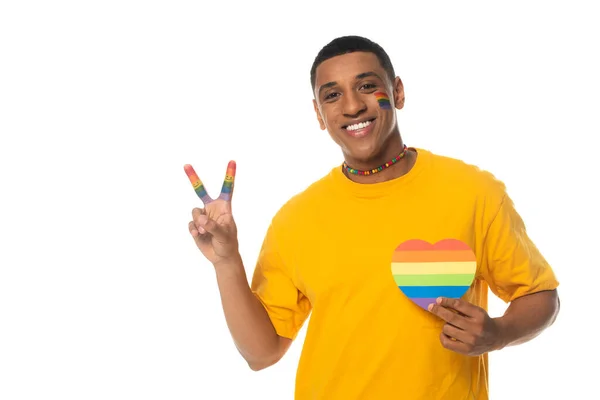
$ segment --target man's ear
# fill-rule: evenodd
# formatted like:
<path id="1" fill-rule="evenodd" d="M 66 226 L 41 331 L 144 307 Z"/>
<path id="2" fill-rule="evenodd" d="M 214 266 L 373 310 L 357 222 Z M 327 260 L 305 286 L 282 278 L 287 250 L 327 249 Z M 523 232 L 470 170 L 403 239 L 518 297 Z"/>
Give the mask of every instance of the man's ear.
<path id="1" fill-rule="evenodd" d="M 396 76 L 393 87 L 394 97 L 394 106 L 398 109 L 402 109 L 404 106 L 405 100 L 405 96 L 403 84 L 400 78 Z"/>

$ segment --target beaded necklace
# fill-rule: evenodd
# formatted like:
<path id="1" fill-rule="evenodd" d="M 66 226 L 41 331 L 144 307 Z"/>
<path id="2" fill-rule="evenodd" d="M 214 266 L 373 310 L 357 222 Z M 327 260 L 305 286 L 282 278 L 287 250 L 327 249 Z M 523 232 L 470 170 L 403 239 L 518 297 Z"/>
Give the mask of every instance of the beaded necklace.
<path id="1" fill-rule="evenodd" d="M 357 175 L 370 175 L 375 174 L 395 164 L 406 155 L 407 151 L 407 147 L 405 144 L 403 150 L 400 154 L 389 161 L 376 168 L 369 170 L 359 170 L 349 167 L 345 161 L 343 163 L 343 169 L 352 174 Z"/>

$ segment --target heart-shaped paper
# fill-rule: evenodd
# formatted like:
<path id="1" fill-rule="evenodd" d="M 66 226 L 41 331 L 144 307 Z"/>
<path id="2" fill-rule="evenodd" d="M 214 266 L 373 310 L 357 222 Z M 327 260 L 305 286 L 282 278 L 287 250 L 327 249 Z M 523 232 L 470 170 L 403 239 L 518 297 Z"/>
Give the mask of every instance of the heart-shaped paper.
<path id="1" fill-rule="evenodd" d="M 473 282 L 476 270 L 476 256 L 469 246 L 460 240 L 452 239 L 445 239 L 433 244 L 422 240 L 414 239 L 400 244 L 395 250 L 392 257 L 392 273 L 395 281 L 400 290 L 411 300 L 416 304 L 426 310 L 429 304 L 434 303 L 437 297 L 461 298 Z"/>

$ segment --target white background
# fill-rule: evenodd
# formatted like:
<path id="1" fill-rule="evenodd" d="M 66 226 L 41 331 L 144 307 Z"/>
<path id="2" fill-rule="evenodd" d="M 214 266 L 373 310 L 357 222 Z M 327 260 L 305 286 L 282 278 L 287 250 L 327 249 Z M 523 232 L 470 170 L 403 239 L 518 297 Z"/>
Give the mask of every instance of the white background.
<path id="1" fill-rule="evenodd" d="M 597 39 L 600 34 L 592 1 L 534 2 L 424 2 L 406 1 L 297 3 L 229 2 L 207 5 L 192 1 L 34 1 L 2 1 L 0 20 L 0 399 L 292 399 L 295 373 L 305 329 L 280 364 L 257 373 L 247 367 L 233 345 L 223 317 L 213 269 L 195 247 L 187 229 L 191 209 L 200 203 L 181 167 L 191 162 L 211 193 L 218 194 L 229 159 L 238 161 L 234 210 L 240 232 L 241 250 L 250 275 L 269 220 L 284 201 L 341 162 L 341 154 L 325 132 L 320 131 L 312 108 L 309 71 L 316 52 L 333 38 L 347 34 L 362 34 L 381 44 L 389 53 L 406 90 L 406 108 L 397 115 L 406 144 L 463 159 L 491 171 L 504 180 L 534 240 L 552 264 L 561 282 L 562 311 L 556 324 L 533 342 L 491 354 L 491 391 L 493 399 L 588 398 L 596 388 L 597 334 L 598 238 L 598 163 L 596 146 L 600 87 Z M 489 314 L 499 316 L 506 306 L 493 299 Z"/>

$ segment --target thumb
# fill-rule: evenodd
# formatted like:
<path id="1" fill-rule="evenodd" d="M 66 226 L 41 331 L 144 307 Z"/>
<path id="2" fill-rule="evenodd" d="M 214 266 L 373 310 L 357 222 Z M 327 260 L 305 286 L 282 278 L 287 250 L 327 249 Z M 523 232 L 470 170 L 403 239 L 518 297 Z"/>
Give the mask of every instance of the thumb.
<path id="1" fill-rule="evenodd" d="M 228 236 L 225 228 L 212 219 L 207 217 L 199 219 L 199 225 L 207 232 L 214 236 L 218 241 L 222 242 L 226 241 Z"/>

